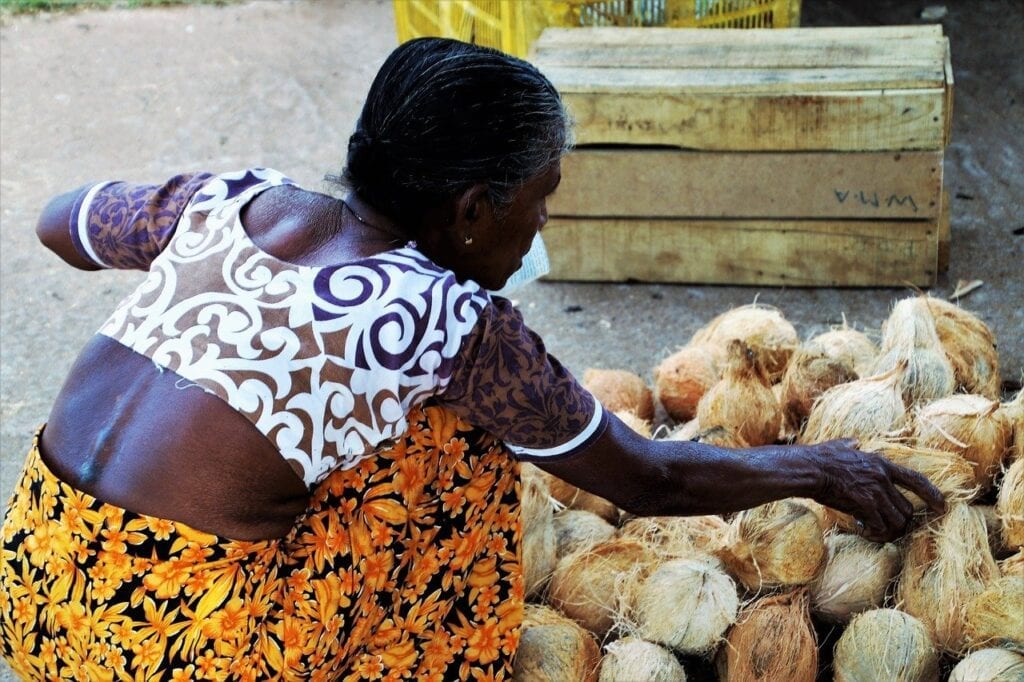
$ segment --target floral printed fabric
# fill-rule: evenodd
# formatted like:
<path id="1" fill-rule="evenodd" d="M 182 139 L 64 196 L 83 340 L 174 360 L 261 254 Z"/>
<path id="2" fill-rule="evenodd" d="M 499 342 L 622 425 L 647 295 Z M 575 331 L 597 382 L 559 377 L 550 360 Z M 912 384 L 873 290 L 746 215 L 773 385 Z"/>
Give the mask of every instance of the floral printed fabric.
<path id="1" fill-rule="evenodd" d="M 17 672 L 29 679 L 138 680 L 372 679 L 395 680 L 508 679 L 518 642 L 524 594 L 520 567 L 519 467 L 500 443 L 443 408 L 432 406 L 410 413 L 408 432 L 392 447 L 360 462 L 356 468 L 334 472 L 313 491 L 309 507 L 286 538 L 255 542 L 229 541 L 169 520 L 137 514 L 101 502 L 62 483 L 45 467 L 35 443 L 4 520 L 0 561 L 0 651 Z"/>

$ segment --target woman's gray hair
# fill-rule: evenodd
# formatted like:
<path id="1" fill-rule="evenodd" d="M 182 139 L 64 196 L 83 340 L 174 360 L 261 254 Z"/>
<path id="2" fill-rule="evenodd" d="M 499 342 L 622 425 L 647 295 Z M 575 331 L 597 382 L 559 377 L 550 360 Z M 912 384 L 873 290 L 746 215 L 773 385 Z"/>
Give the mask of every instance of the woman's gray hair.
<path id="1" fill-rule="evenodd" d="M 571 147 L 571 121 L 554 86 L 532 64 L 492 49 L 443 38 L 422 38 L 402 44 L 389 56 L 373 81 L 356 129 L 349 141 L 347 163 L 341 178 L 327 177 L 345 185 L 378 210 L 415 231 L 425 210 L 435 207 L 479 182 L 487 185 L 491 202 L 499 215 L 509 206 L 516 192 L 531 178 L 543 173 Z"/>

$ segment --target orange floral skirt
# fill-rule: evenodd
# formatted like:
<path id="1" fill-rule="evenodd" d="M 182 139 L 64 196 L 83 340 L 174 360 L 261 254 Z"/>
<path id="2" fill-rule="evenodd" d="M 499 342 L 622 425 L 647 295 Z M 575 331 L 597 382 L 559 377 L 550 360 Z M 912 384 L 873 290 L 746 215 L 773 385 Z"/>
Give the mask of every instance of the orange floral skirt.
<path id="1" fill-rule="evenodd" d="M 57 479 L 41 460 L 36 439 L 4 520 L 0 561 L 0 651 L 17 673 L 31 680 L 67 678 L 84 680 L 369 679 L 509 679 L 523 613 L 524 589 L 520 567 L 519 466 L 498 441 L 437 406 L 411 413 L 409 431 L 391 448 L 346 471 L 334 472 L 315 489 L 308 509 L 285 538 L 253 542 L 230 541 L 169 520 L 133 513 L 83 494 Z"/>

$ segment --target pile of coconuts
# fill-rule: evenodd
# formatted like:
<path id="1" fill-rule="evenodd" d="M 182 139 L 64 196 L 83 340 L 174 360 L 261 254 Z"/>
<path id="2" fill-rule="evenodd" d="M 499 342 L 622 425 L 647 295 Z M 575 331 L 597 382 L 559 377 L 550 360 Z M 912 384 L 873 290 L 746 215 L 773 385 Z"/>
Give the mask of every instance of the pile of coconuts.
<path id="1" fill-rule="evenodd" d="M 870 336 L 846 324 L 803 341 L 778 308 L 755 303 L 726 311 L 695 333 L 689 343 L 653 367 L 654 386 L 624 370 L 587 369 L 582 382 L 604 405 L 644 437 L 695 441 L 734 448 L 780 443 L 812 444 L 835 438 L 857 438 L 859 447 L 926 475 L 947 497 L 947 513 L 926 515 L 923 501 L 908 493 L 917 514 L 913 530 L 898 542 L 881 544 L 860 536 L 852 518 L 809 499 L 785 499 L 727 516 L 636 517 L 529 464 L 522 464 L 525 586 L 528 604 L 514 678 L 523 682 L 611 682 L 701 680 L 810 682 L 823 679 L 842 681 L 1024 680 L 1024 394 L 1002 395 L 996 339 L 977 315 L 942 299 L 917 294 L 896 302 L 881 329 Z"/>

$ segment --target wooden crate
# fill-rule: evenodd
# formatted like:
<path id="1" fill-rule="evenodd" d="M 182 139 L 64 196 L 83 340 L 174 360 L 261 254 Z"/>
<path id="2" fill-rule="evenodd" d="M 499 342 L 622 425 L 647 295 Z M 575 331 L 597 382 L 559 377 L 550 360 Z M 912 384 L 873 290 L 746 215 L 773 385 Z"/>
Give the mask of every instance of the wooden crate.
<path id="1" fill-rule="evenodd" d="M 545 233 L 552 261 L 551 279 L 648 281 L 825 286 L 931 285 L 948 253 L 948 210 L 942 199 L 942 160 L 949 133 L 952 85 L 948 42 L 937 26 L 742 31 L 632 30 L 625 29 L 547 30 L 534 46 L 534 62 L 555 82 L 576 120 L 577 149 L 563 161 L 563 184 L 549 202 L 550 221 Z"/>
<path id="2" fill-rule="evenodd" d="M 877 151 L 942 149 L 948 141 L 952 82 L 947 41 L 936 26 L 858 29 L 699 30 L 693 29 L 547 29 L 534 46 L 533 61 L 553 82 L 577 120 L 577 144 L 670 145 L 692 149 L 730 151 Z"/>

